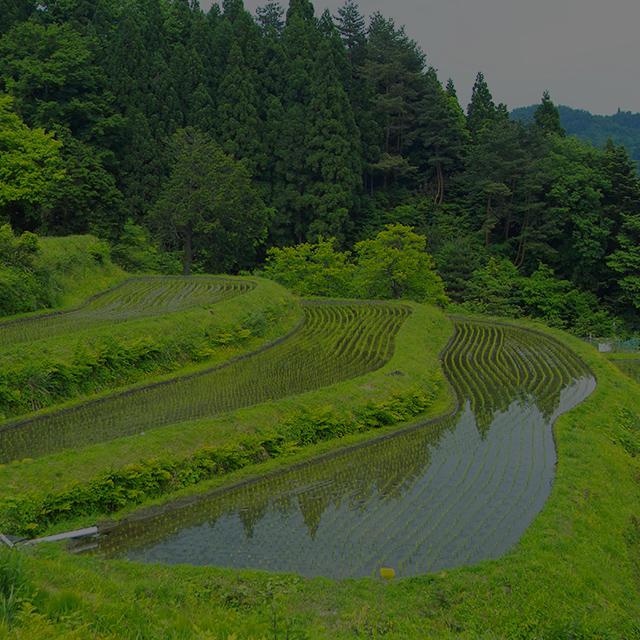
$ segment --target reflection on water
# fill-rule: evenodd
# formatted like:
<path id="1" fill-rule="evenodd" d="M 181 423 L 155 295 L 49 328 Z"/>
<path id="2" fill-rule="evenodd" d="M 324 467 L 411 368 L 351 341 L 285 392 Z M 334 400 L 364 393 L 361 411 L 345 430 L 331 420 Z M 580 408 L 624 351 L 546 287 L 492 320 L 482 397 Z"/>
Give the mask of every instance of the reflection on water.
<path id="1" fill-rule="evenodd" d="M 444 367 L 462 403 L 456 418 L 417 428 L 321 461 L 180 506 L 152 518 L 125 524 L 100 539 L 100 553 L 142 561 L 251 568 L 342 578 L 375 575 L 381 566 L 394 567 L 399 576 L 415 575 L 498 557 L 515 544 L 540 510 L 551 491 L 556 458 L 551 426 L 557 417 L 583 400 L 595 388 L 595 381 L 579 360 L 558 344 L 538 334 L 506 327 L 463 322 L 457 324 L 455 337 L 444 358 Z"/>

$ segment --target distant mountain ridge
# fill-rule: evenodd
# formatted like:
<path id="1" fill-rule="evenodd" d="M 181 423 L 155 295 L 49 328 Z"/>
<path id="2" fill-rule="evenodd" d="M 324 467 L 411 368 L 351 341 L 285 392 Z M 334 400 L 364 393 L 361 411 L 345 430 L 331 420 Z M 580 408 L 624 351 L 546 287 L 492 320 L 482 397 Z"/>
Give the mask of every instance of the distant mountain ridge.
<path id="1" fill-rule="evenodd" d="M 561 122 L 567 133 L 591 142 L 601 148 L 610 137 L 615 143 L 625 145 L 630 154 L 640 167 L 640 113 L 621 111 L 609 116 L 595 115 L 585 110 L 572 108 L 567 106 L 559 106 Z M 529 122 L 533 119 L 533 115 L 537 105 L 517 108 L 511 112 L 512 118 L 523 122 Z"/>

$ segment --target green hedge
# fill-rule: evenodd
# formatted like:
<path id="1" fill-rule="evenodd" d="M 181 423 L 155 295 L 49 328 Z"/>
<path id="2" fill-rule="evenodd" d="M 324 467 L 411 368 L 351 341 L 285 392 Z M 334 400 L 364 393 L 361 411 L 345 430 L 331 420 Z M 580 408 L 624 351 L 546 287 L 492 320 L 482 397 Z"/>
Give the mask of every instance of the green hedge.
<path id="1" fill-rule="evenodd" d="M 427 389 L 416 389 L 381 402 L 367 404 L 351 413 L 339 414 L 330 408 L 317 412 L 305 411 L 298 413 L 274 431 L 245 438 L 238 442 L 221 448 L 203 448 L 184 459 L 153 459 L 102 474 L 86 484 L 78 484 L 62 491 L 43 495 L 30 494 L 3 499 L 0 503 L 0 530 L 17 535 L 31 536 L 38 535 L 53 525 L 78 516 L 111 514 L 125 507 L 137 504 L 261 462 L 288 454 L 301 448 L 329 440 L 405 422 L 425 412 L 438 396 L 440 382 L 435 379 Z"/>

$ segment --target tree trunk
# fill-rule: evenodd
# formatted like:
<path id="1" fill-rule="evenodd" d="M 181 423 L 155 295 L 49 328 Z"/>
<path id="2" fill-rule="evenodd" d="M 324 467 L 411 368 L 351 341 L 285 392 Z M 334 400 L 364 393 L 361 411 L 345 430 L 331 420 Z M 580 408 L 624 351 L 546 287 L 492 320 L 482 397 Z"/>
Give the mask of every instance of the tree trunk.
<path id="1" fill-rule="evenodd" d="M 192 244 L 193 236 L 193 232 L 191 224 L 190 224 L 185 227 L 184 242 L 183 265 L 183 275 L 187 276 L 191 274 L 191 268 L 193 257 L 193 249 Z"/>
<path id="2" fill-rule="evenodd" d="M 490 242 L 490 230 L 491 232 L 490 223 L 490 217 L 492 212 L 491 199 L 490 195 L 487 200 L 485 219 L 484 239 L 485 245 L 488 249 Z"/>
<path id="3" fill-rule="evenodd" d="M 436 179 L 437 183 L 436 192 L 434 199 L 434 203 L 438 205 L 442 204 L 444 200 L 444 190 L 445 186 L 443 169 L 441 164 L 437 162 L 436 169 Z"/>

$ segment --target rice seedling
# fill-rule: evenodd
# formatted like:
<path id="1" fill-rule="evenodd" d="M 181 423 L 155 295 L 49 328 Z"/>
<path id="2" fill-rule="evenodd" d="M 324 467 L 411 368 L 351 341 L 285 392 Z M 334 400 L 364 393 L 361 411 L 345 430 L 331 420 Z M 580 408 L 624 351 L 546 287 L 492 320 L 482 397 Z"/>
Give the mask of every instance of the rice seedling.
<path id="1" fill-rule="evenodd" d="M 159 316 L 198 307 L 207 306 L 249 291 L 255 285 L 249 281 L 224 277 L 158 277 L 149 276 L 130 279 L 115 287 L 90 299 L 83 305 L 73 310 L 10 320 L 0 322 L 0 346 L 4 347 L 54 336 L 73 333 L 97 326 L 123 322 L 139 318 Z"/>
<path id="2" fill-rule="evenodd" d="M 29 457 L 33 458 L 64 449 L 105 441 L 184 421 L 213 416 L 231 410 L 285 397 L 355 377 L 381 367 L 392 356 L 395 335 L 410 311 L 406 306 L 381 303 L 310 302 L 304 305 L 304 322 L 289 335 L 265 349 L 213 368 L 153 385 L 131 388 L 126 391 L 4 424 L 0 428 L 0 462 Z M 114 300 L 100 305 L 114 314 L 124 305 Z"/>
<path id="3" fill-rule="evenodd" d="M 185 503 L 145 519 L 135 518 L 102 537 L 100 550 L 108 555 L 155 562 L 205 564 L 282 571 L 339 578 L 378 575 L 381 567 L 392 567 L 399 576 L 417 575 L 501 556 L 517 542 L 548 499 L 555 473 L 556 452 L 551 428 L 556 418 L 589 396 L 596 383 L 586 366 L 561 344 L 538 333 L 507 326 L 461 320 L 456 323 L 456 334 L 444 356 L 444 369 L 458 395 L 462 408 L 456 417 L 425 426 L 417 425 L 394 436 L 320 461 Z"/>

